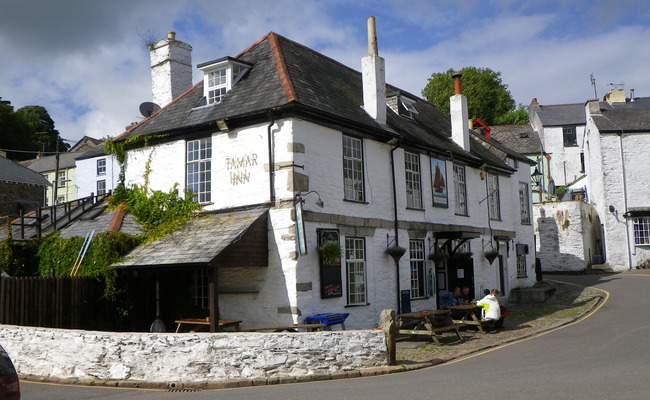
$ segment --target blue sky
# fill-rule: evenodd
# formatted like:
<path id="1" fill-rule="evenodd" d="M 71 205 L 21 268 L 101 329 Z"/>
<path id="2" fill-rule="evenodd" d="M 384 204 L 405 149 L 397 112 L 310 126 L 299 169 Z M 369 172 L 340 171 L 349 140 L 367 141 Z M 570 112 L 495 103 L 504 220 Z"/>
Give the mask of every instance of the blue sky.
<path id="1" fill-rule="evenodd" d="M 84 0 L 0 0 L 0 96 L 17 108 L 27 105 L 41 105 L 46 107 L 64 138 L 74 140 L 86 135 L 98 138 L 119 135 L 127 124 L 140 120 L 139 103 L 151 100 L 149 57 L 144 42 L 148 39 L 163 39 L 169 30 L 177 31 L 177 39 L 192 45 L 193 65 L 228 55 L 234 56 L 269 32 L 273 31 L 325 54 L 357 70 L 367 50 L 366 17 L 376 16 L 380 54 L 386 61 L 387 82 L 419 96 L 432 73 L 472 66 L 499 71 L 517 103 L 528 104 L 535 97 L 542 104 L 581 103 L 594 97 L 590 74 L 596 78 L 596 94 L 601 97 L 616 84 L 635 91 L 636 96 L 650 97 L 650 21 L 650 2 L 640 0 L 586 1 L 444 0 L 237 0 L 137 0 L 92 1 Z M 201 79 L 197 69 L 193 80 Z"/>

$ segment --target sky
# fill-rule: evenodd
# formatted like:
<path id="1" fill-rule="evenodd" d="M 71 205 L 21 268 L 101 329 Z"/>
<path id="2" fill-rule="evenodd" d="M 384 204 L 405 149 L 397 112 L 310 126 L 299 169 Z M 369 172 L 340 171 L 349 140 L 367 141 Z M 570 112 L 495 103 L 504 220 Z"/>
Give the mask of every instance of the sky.
<path id="1" fill-rule="evenodd" d="M 366 17 L 375 16 L 379 53 L 386 61 L 386 82 L 419 96 L 431 74 L 469 67 L 488 68 L 501 73 L 501 78 L 518 104 L 528 105 L 534 97 L 541 105 L 579 103 L 602 96 L 612 88 L 634 89 L 636 97 L 650 97 L 650 2 L 643 0 L 549 0 L 543 1 L 491 0 L 136 0 L 97 1 L 93 0 L 0 0 L 0 97 L 11 102 L 14 109 L 29 105 L 40 105 L 47 109 L 62 137 L 74 143 L 85 135 L 99 139 L 120 135 L 128 124 L 141 120 L 139 104 L 152 100 L 149 56 L 146 43 L 166 38 L 168 31 L 176 31 L 176 39 L 192 45 L 192 65 L 228 56 L 235 56 L 269 32 L 275 32 L 360 71 L 362 57 L 367 54 Z M 201 79 L 200 71 L 194 69 L 194 83 Z"/>

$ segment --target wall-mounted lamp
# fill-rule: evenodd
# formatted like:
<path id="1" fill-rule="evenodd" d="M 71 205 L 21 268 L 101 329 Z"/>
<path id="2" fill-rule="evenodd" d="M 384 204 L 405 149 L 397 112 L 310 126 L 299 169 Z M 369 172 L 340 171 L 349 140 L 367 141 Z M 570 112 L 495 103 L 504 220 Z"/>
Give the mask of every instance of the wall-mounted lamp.
<path id="1" fill-rule="evenodd" d="M 297 201 L 304 203 L 305 199 L 304 201 L 303 195 L 305 197 L 310 194 L 314 193 L 318 196 L 318 200 L 315 201 L 315 203 L 318 207 L 322 208 L 324 207 L 324 203 L 321 198 L 319 193 L 316 191 L 310 191 L 302 195 L 299 191 L 296 197 Z"/>
<path id="2" fill-rule="evenodd" d="M 533 186 L 540 187 L 541 187 L 543 176 L 543 174 L 539 171 L 537 167 L 535 167 L 535 169 L 533 173 L 531 174 L 531 178 L 533 185 Z"/>
<path id="3" fill-rule="evenodd" d="M 609 212 L 614 213 L 616 213 L 616 209 L 613 205 L 609 205 Z"/>

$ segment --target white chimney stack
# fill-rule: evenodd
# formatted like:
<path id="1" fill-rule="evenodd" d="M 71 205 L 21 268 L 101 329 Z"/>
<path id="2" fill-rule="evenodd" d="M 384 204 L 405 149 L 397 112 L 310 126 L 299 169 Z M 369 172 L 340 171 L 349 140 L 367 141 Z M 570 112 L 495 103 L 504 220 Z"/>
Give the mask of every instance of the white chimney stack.
<path id="1" fill-rule="evenodd" d="M 151 63 L 152 89 L 152 94 L 153 102 L 162 107 L 169 103 L 192 86 L 192 77 L 191 46 L 175 39 L 175 32 L 169 32 L 168 37 L 149 46 Z"/>
<path id="2" fill-rule="evenodd" d="M 457 73 L 452 76 L 454 80 L 454 95 L 450 97 L 450 110 L 452 130 L 452 140 L 466 151 L 470 151 L 470 144 L 468 118 L 468 114 L 467 101 L 466 97 L 462 95 L 461 82 L 461 73 Z"/>
<path id="3" fill-rule="evenodd" d="M 375 119 L 379 123 L 383 125 L 386 123 L 386 96 L 385 73 L 385 64 L 384 59 L 378 56 L 377 40 L 376 36 L 375 17 L 368 17 L 367 21 L 368 37 L 368 56 L 362 58 L 363 107 L 367 113 Z"/>

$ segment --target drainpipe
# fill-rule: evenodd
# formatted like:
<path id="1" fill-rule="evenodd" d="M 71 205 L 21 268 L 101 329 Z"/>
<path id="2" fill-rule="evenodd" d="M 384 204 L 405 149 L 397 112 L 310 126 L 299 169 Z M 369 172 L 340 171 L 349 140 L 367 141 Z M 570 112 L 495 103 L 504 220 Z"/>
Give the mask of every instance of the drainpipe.
<path id="1" fill-rule="evenodd" d="M 622 172 L 622 179 L 623 201 L 625 213 L 628 213 L 627 195 L 626 174 L 624 158 L 623 141 L 623 131 L 618 133 L 619 139 L 619 145 L 621 162 Z M 632 268 L 632 257 L 630 249 L 630 239 L 628 217 L 624 216 L 625 220 L 626 242 L 626 248 L 628 259 L 628 269 L 631 270 Z"/>
<path id="2" fill-rule="evenodd" d="M 391 176 L 392 176 L 393 199 L 394 203 L 394 226 L 395 242 L 395 246 L 399 246 L 398 231 L 398 218 L 397 195 L 396 187 L 395 168 L 394 151 L 399 148 L 399 141 L 390 151 L 391 166 L 392 172 Z M 397 306 L 397 312 L 400 313 L 402 312 L 400 279 L 399 260 L 396 260 L 395 263 L 396 274 Z"/>
<path id="3" fill-rule="evenodd" d="M 271 128 L 275 123 L 275 119 L 274 115 L 270 112 L 268 112 L 268 116 L 270 120 L 270 122 L 267 128 L 268 151 L 269 163 L 269 190 L 270 190 L 269 194 L 270 196 L 269 201 L 273 204 L 275 201 L 275 189 L 274 191 L 275 174 L 274 157 L 273 148 L 274 144 L 272 131 Z"/>

